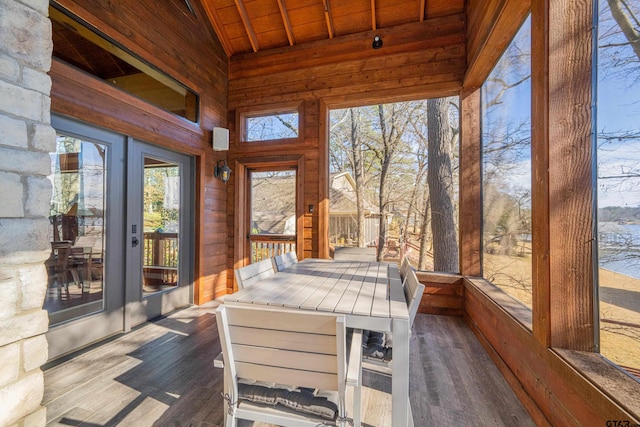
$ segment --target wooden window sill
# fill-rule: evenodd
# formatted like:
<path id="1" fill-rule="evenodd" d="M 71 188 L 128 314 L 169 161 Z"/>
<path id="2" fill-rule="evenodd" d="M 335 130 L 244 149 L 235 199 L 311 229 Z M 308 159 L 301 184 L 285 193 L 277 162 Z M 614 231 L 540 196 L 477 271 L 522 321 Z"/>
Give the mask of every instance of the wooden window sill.
<path id="1" fill-rule="evenodd" d="M 640 418 L 640 381 L 598 353 L 585 352 L 554 348 L 552 350 L 561 358 L 579 372 L 591 383 L 598 389 L 608 396 L 625 410 L 630 413 L 630 417 Z"/>

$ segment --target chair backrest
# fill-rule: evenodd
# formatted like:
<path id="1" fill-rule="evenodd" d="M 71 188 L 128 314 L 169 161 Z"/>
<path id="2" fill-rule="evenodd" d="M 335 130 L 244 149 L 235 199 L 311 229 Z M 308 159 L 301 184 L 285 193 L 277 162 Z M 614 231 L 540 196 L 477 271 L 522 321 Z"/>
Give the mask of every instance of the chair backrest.
<path id="1" fill-rule="evenodd" d="M 252 285 L 264 278 L 274 275 L 275 273 L 271 259 L 265 259 L 256 263 L 253 263 L 235 270 L 234 274 L 239 288 L 240 290 Z"/>
<path id="2" fill-rule="evenodd" d="M 55 271 L 59 273 L 63 273 L 69 270 L 70 264 L 71 246 L 61 246 L 55 249 L 56 253 L 56 258 Z"/>
<path id="3" fill-rule="evenodd" d="M 237 378 L 334 391 L 345 391 L 345 369 L 346 361 L 344 316 L 313 312 L 299 313 L 275 310 L 267 308 L 246 308 L 221 305 L 216 312 L 225 366 L 229 364 L 233 379 Z"/>
<path id="4" fill-rule="evenodd" d="M 400 276 L 402 281 L 404 281 L 408 271 L 413 269 L 407 256 L 404 256 L 402 260 L 399 272 L 400 272 Z"/>
<path id="5" fill-rule="evenodd" d="M 273 261 L 274 269 L 279 272 L 293 265 L 298 262 L 296 251 L 292 251 L 273 257 Z"/>
<path id="6" fill-rule="evenodd" d="M 425 290 L 425 285 L 418 281 L 415 271 L 411 268 L 409 268 L 404 279 L 403 288 L 408 308 L 410 319 L 410 325 L 412 325 L 417 313 L 421 299 Z"/>
<path id="7" fill-rule="evenodd" d="M 229 383 L 225 392 L 230 395 L 230 401 L 239 401 L 238 380 L 268 382 L 281 386 L 304 387 L 337 392 L 339 397 L 338 414 L 343 417 L 345 413 L 346 366 L 345 333 L 344 316 L 317 312 L 300 313 L 273 310 L 264 307 L 248 308 L 221 305 L 216 311 L 217 321 L 225 368 L 228 374 Z M 241 404 L 236 409 L 237 418 L 244 418 Z M 252 419 L 257 420 L 256 411 L 261 410 L 251 407 Z"/>

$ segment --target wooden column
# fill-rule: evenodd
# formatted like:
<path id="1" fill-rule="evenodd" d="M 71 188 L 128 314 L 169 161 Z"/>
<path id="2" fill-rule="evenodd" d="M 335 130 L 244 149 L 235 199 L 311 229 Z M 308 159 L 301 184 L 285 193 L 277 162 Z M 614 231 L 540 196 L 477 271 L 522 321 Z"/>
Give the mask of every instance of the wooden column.
<path id="1" fill-rule="evenodd" d="M 592 49 L 593 3 L 576 0 L 544 0 L 533 3 L 532 18 L 532 121 L 533 125 L 532 150 L 534 168 L 533 197 L 534 298 L 534 331 L 536 338 L 547 346 L 586 351 L 594 351 L 595 345 L 593 245 L 593 188 L 592 95 Z"/>
<path id="2" fill-rule="evenodd" d="M 481 125 L 480 116 L 481 104 L 479 88 L 464 89 L 460 96 L 461 106 L 460 170 L 460 181 L 459 185 L 460 191 L 460 222 L 459 226 L 460 234 L 460 273 L 464 276 L 482 276 L 482 186 L 481 163 Z"/>
<path id="3" fill-rule="evenodd" d="M 329 189 L 329 134 L 328 130 L 329 122 L 329 108 L 325 102 L 319 101 L 319 108 L 319 187 L 318 192 L 319 196 L 318 211 L 318 258 L 329 258 L 329 218 L 330 210 L 329 206 L 330 202 Z"/>

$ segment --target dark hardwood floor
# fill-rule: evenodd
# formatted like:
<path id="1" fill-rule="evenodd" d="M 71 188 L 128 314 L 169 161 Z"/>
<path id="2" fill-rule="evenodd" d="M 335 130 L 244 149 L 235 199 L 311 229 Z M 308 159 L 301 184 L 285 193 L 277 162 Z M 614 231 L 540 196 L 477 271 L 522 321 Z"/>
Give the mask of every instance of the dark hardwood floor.
<path id="1" fill-rule="evenodd" d="M 45 404 L 47 409 L 48 426 L 223 426 L 222 371 L 213 367 L 213 359 L 220 350 L 214 311 L 217 304 L 211 303 L 203 306 L 184 309 L 168 317 L 148 324 L 45 370 Z M 460 318 L 419 314 L 415 321 L 411 344 L 411 360 L 410 397 L 415 426 L 530 426 L 534 424 L 473 334 Z M 390 426 L 391 392 L 391 378 L 365 371 L 363 395 L 363 426 Z M 245 427 L 251 423 L 239 423 Z"/>

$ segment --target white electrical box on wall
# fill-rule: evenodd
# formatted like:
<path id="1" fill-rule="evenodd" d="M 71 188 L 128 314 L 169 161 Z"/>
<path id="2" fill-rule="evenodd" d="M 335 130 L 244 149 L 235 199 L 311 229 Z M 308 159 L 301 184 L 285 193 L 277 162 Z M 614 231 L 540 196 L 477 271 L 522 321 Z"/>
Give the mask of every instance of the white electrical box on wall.
<path id="1" fill-rule="evenodd" d="M 212 138 L 213 148 L 216 151 L 227 151 L 229 148 L 229 130 L 225 128 L 213 127 L 213 134 Z"/>

